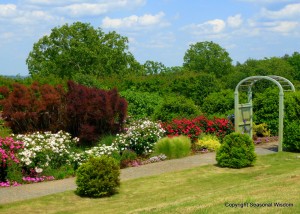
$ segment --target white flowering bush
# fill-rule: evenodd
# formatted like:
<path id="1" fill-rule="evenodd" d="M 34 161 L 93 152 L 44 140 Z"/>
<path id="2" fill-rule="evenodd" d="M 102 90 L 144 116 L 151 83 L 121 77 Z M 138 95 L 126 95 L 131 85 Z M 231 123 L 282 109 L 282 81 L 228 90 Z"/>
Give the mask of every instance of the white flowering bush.
<path id="1" fill-rule="evenodd" d="M 70 152 L 71 147 L 77 143 L 79 139 L 77 138 L 72 138 L 70 134 L 66 132 L 60 131 L 58 133 L 44 132 L 34 132 L 36 133 L 22 135 L 22 134 L 15 135 L 13 136 L 16 140 L 24 142 L 24 148 L 19 154 L 20 162 L 28 169 L 39 169 L 40 171 L 49 166 L 54 169 L 66 164 L 69 164 Z"/>
<path id="2" fill-rule="evenodd" d="M 145 155 L 151 153 L 153 150 L 154 144 L 161 138 L 165 136 L 165 131 L 161 126 L 159 123 L 153 122 L 149 120 L 138 120 L 134 122 L 128 127 L 128 128 L 125 133 L 119 134 L 118 133 L 114 142 L 116 144 L 120 151 L 122 151 L 126 149 L 131 150 L 133 150 L 138 155 Z"/>
<path id="3" fill-rule="evenodd" d="M 101 146 L 96 146 L 91 148 L 91 149 L 81 152 L 77 153 L 73 153 L 70 155 L 70 159 L 73 164 L 74 164 L 75 168 L 76 168 L 87 161 L 91 157 L 99 157 L 104 155 L 108 155 L 109 156 L 114 152 L 118 152 L 118 149 L 113 143 L 110 147 L 104 144 Z"/>

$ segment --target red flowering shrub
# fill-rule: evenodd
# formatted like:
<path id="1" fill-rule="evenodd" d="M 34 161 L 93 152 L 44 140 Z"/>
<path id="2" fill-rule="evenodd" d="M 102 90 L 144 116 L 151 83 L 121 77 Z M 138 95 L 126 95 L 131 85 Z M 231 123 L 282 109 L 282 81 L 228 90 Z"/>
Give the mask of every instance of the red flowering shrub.
<path id="1" fill-rule="evenodd" d="M 215 118 L 212 120 L 207 119 L 205 116 L 200 116 L 190 120 L 188 119 L 175 119 L 170 122 L 162 123 L 162 127 L 166 130 L 166 134 L 169 136 L 173 136 L 184 135 L 188 136 L 192 141 L 193 142 L 195 142 L 201 134 L 202 133 L 208 133 L 213 134 L 221 138 L 230 133 L 233 132 L 233 126 L 231 122 L 227 119 L 221 118 Z"/>
<path id="2" fill-rule="evenodd" d="M 213 126 L 215 130 L 215 135 L 221 138 L 223 138 L 227 135 L 233 132 L 234 131 L 234 127 L 231 121 L 225 118 L 214 118 L 214 122 Z"/>
<path id="3" fill-rule="evenodd" d="M 69 121 L 69 125 L 68 130 L 73 136 L 78 136 L 81 140 L 81 142 L 91 142 L 97 140 L 101 135 L 109 133 L 115 133 L 119 131 L 123 128 L 123 124 L 126 116 L 127 108 L 127 104 L 126 100 L 120 97 L 116 89 L 108 91 L 103 90 L 95 88 L 91 88 L 81 85 L 77 84 L 72 81 L 68 81 L 68 92 L 66 97 L 67 101 L 67 109 Z"/>
<path id="4" fill-rule="evenodd" d="M 183 135 L 187 136 L 194 142 L 200 136 L 203 131 L 202 131 L 201 127 L 196 124 L 191 120 L 187 119 L 174 119 L 170 122 L 162 123 L 162 127 L 166 130 L 166 134 L 169 136 L 176 136 Z"/>
<path id="5" fill-rule="evenodd" d="M 2 96 L 1 104 L 3 108 L 2 116 L 6 122 L 6 125 L 10 127 L 14 133 L 24 133 L 38 131 L 51 131 L 56 132 L 61 129 L 64 129 L 66 122 L 64 117 L 65 113 L 64 90 L 59 86 L 55 87 L 48 85 L 43 85 L 41 86 L 35 82 L 30 87 L 17 83 L 13 84 L 13 90 L 9 93 L 7 87 L 1 87 L 0 92 Z"/>

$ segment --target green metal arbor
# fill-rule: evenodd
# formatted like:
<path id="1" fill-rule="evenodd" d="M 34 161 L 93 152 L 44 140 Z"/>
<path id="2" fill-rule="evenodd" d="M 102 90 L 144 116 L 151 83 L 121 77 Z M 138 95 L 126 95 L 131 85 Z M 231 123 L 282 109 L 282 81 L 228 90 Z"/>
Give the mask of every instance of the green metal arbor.
<path id="1" fill-rule="evenodd" d="M 252 76 L 244 79 L 239 82 L 236 87 L 234 92 L 235 100 L 235 132 L 245 133 L 249 134 L 252 138 L 252 119 L 253 115 L 252 96 L 252 87 L 257 81 L 265 79 L 270 81 L 274 83 L 278 86 L 279 90 L 279 128 L 278 132 L 279 142 L 278 151 L 282 151 L 283 131 L 284 106 L 284 92 L 289 91 L 295 91 L 295 87 L 290 81 L 283 77 L 277 76 Z M 246 91 L 248 95 L 248 102 L 243 104 L 239 104 L 239 91 Z"/>

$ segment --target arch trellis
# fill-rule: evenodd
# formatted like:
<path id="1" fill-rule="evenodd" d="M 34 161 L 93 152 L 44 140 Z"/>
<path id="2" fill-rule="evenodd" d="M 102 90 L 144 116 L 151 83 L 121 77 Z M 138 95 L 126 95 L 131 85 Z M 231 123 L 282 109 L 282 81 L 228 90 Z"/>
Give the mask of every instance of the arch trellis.
<path id="1" fill-rule="evenodd" d="M 263 79 L 268 80 L 274 83 L 278 86 L 279 90 L 279 128 L 278 132 L 279 142 L 278 151 L 282 151 L 283 131 L 284 106 L 284 92 L 289 91 L 295 91 L 294 85 L 287 79 L 283 77 L 279 76 L 272 75 L 270 76 L 252 76 L 244 79 L 239 82 L 236 87 L 234 92 L 235 100 L 235 131 L 238 132 L 248 133 L 252 138 L 252 121 L 253 117 L 252 94 L 252 86 L 258 81 Z M 248 103 L 239 104 L 239 91 L 246 91 L 248 96 Z"/>

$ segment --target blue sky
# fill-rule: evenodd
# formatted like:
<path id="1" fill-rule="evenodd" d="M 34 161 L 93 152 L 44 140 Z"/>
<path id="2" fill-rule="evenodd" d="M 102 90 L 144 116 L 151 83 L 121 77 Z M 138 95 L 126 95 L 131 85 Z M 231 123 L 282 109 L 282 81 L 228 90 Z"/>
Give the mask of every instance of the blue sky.
<path id="1" fill-rule="evenodd" d="M 113 30 L 120 34 L 129 38 L 129 50 L 141 64 L 148 60 L 161 62 L 167 66 L 182 66 L 183 58 L 190 45 L 197 42 L 210 41 L 217 43 L 227 50 L 234 63 L 238 61 L 242 63 L 249 58 L 258 59 L 276 56 L 280 57 L 286 54 L 291 54 L 296 51 L 300 52 L 300 0 L 294 0 L 96 0 L 92 1 L 70 0 L 14 0 L 10 1 L 2 0 L 0 4 L 0 75 L 28 75 L 26 59 L 33 46 L 41 37 L 50 33 L 52 28 L 77 21 L 89 22 L 96 28 L 101 27 L 106 33 Z"/>

